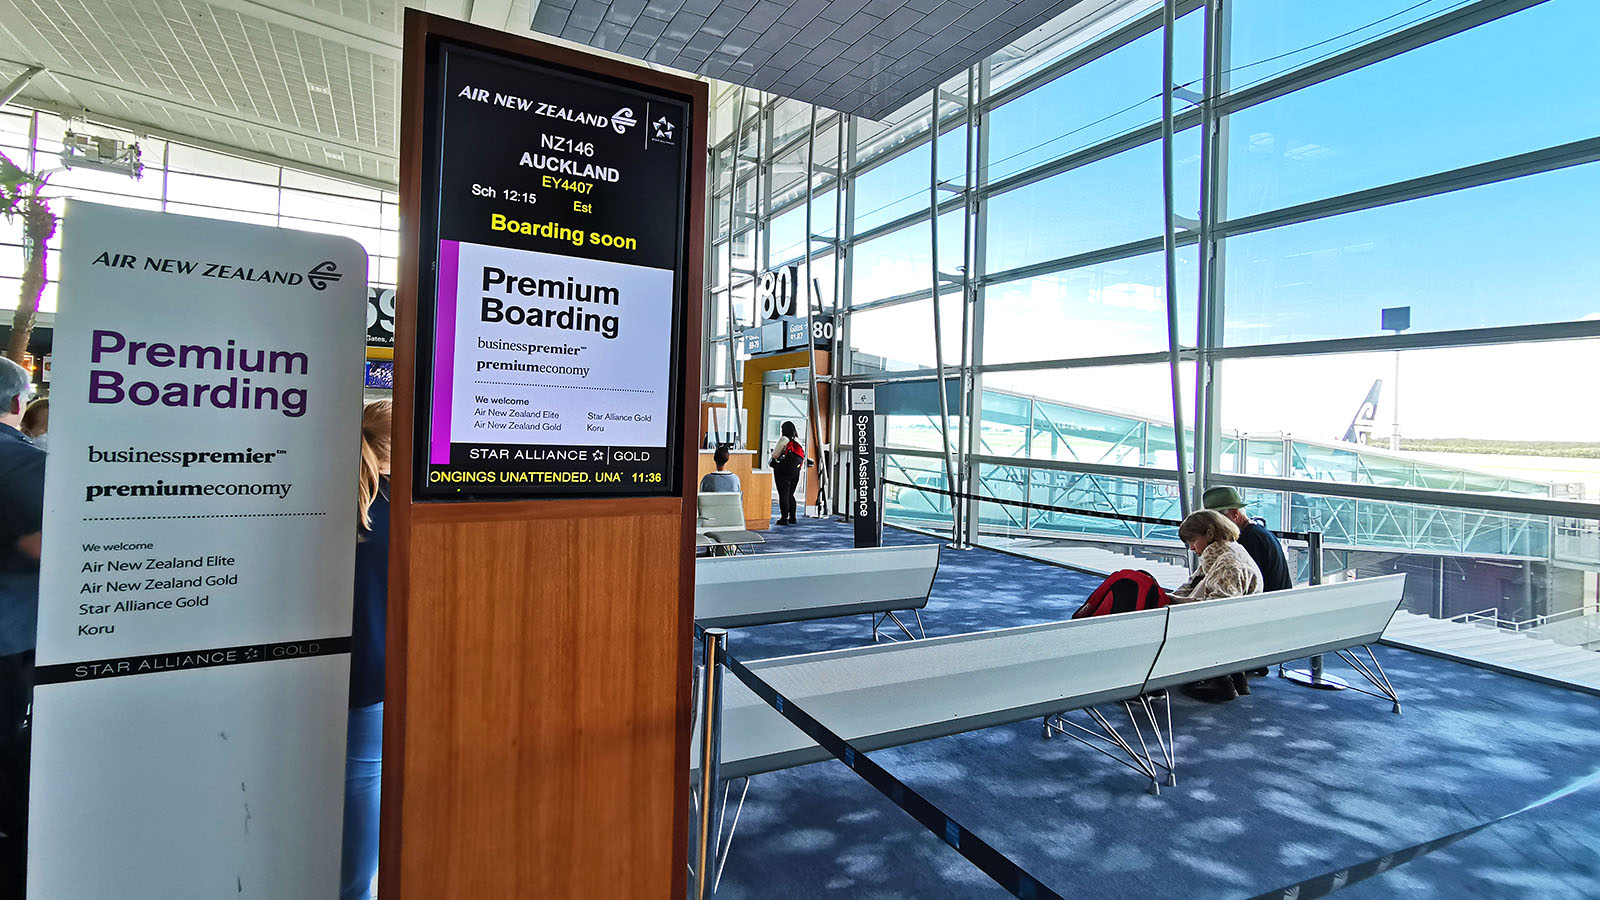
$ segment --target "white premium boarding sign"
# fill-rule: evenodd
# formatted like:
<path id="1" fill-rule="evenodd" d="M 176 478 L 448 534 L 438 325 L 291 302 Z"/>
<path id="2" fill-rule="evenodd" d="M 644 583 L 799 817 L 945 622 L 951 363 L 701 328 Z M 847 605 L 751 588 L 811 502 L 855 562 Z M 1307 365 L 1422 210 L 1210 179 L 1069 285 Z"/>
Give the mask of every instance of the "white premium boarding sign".
<path id="1" fill-rule="evenodd" d="M 69 201 L 63 220 L 64 239 L 46 492 L 33 735 L 28 896 L 32 898 L 335 897 L 338 883 L 365 310 L 365 253 L 349 239 Z"/>

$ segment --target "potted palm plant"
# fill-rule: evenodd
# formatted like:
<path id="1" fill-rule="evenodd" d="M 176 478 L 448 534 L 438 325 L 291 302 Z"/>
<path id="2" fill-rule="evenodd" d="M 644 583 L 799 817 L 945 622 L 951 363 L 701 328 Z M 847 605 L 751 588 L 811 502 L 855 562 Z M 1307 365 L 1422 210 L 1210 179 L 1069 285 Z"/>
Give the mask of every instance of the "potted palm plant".
<path id="1" fill-rule="evenodd" d="M 6 356 L 23 365 L 36 317 L 40 299 L 47 280 L 47 242 L 54 235 L 58 221 L 47 200 L 40 194 L 48 178 L 20 167 L 0 153 L 0 213 L 8 222 L 20 218 L 23 226 L 24 262 L 19 300 L 14 314 Z"/>

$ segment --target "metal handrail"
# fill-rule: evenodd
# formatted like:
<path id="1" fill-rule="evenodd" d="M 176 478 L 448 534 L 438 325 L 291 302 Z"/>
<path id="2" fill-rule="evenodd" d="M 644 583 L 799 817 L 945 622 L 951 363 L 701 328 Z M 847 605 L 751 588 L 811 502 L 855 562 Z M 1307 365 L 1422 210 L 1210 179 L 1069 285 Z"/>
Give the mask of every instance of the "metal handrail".
<path id="1" fill-rule="evenodd" d="M 1524 620 L 1502 619 L 1497 608 L 1491 608 L 1450 617 L 1445 621 L 1473 624 L 1479 622 L 1487 622 L 1501 629 L 1519 633 L 1525 630 L 1532 630 L 1545 625 L 1571 618 L 1583 618 L 1595 614 L 1596 610 L 1588 606 L 1578 607 L 1553 614 L 1538 615 Z"/>

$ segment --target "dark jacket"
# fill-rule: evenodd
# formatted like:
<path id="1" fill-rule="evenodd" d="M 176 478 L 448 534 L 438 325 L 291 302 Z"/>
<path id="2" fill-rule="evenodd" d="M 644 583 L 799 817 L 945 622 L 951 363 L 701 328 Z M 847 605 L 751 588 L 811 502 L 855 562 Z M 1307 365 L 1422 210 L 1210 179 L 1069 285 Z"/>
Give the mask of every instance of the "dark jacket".
<path id="1" fill-rule="evenodd" d="M 1276 536 L 1262 524 L 1252 520 L 1248 525 L 1241 529 L 1239 542 L 1259 567 L 1263 580 L 1263 590 L 1267 592 L 1292 589 L 1293 582 L 1282 547 Z"/>
<path id="2" fill-rule="evenodd" d="M 370 508 L 371 530 L 359 529 L 359 539 L 356 546 L 351 656 L 350 703 L 351 708 L 367 706 L 384 701 L 385 685 L 386 610 L 389 573 L 390 484 L 388 476 L 380 477 L 378 494 Z"/>
<path id="3" fill-rule="evenodd" d="M 39 561 L 21 552 L 17 545 L 18 538 L 41 531 L 46 453 L 25 438 L 21 432 L 7 425 L 0 425 L 0 572 L 39 573 Z"/>

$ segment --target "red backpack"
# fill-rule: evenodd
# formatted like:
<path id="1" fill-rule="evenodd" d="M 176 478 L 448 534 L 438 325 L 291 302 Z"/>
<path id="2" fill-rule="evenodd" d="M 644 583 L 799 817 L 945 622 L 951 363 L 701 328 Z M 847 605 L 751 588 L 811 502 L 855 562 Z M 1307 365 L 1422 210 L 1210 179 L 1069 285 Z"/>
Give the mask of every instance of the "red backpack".
<path id="1" fill-rule="evenodd" d="M 1150 573 L 1140 570 L 1123 569 L 1113 573 L 1099 586 L 1094 590 L 1086 601 L 1070 618 L 1075 619 L 1160 608 L 1168 604 L 1168 596 Z"/>

